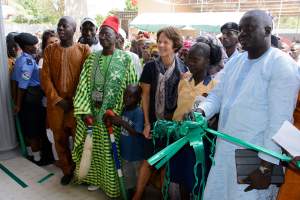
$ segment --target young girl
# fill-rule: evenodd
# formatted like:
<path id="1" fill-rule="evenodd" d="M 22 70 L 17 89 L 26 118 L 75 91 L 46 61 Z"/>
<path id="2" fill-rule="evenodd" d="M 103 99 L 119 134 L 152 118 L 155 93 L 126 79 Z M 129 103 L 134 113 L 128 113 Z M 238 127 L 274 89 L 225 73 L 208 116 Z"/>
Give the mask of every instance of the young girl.
<path id="1" fill-rule="evenodd" d="M 210 81 L 207 85 L 204 80 L 208 75 L 209 67 L 214 65 L 220 61 L 222 57 L 222 53 L 220 47 L 210 43 L 206 43 L 198 42 L 191 47 L 186 58 L 186 63 L 189 68 L 189 72 L 184 76 L 179 83 L 178 90 L 178 95 L 177 108 L 172 119 L 178 121 L 183 120 L 185 115 L 197 107 L 200 102 L 204 100 L 207 95 L 213 88 L 216 84 L 214 80 Z M 172 182 L 179 183 L 180 187 L 181 199 L 189 199 L 191 195 L 195 181 L 194 174 L 195 154 L 192 147 L 188 144 L 170 160 L 170 173 Z M 208 161 L 207 166 L 210 166 L 209 161 L 207 156 L 206 160 Z M 201 179 L 201 175 L 198 173 L 198 178 Z M 209 150 L 205 154 L 209 155 Z M 206 146 L 206 150 L 210 148 Z M 198 169 L 199 173 L 202 170 Z"/>
<path id="2" fill-rule="evenodd" d="M 206 84 L 206 78 L 208 75 L 209 68 L 214 65 L 220 61 L 222 57 L 222 53 L 220 47 L 213 44 L 209 43 L 198 42 L 191 47 L 186 58 L 186 63 L 190 71 L 186 73 L 179 83 L 178 90 L 178 96 L 177 107 L 172 120 L 181 121 L 185 114 L 189 112 L 201 102 L 209 92 L 209 91 L 213 89 L 216 84 L 217 83 L 213 80 Z"/>

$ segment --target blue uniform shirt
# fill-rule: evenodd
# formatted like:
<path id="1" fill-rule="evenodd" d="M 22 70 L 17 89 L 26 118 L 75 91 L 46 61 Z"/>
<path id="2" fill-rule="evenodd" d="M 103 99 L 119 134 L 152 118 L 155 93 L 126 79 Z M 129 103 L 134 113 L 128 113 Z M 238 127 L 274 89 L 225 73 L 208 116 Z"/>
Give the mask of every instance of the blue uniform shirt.
<path id="1" fill-rule="evenodd" d="M 14 80 L 18 82 L 18 87 L 22 89 L 26 89 L 30 86 L 36 86 L 40 85 L 39 70 L 38 65 L 32 55 L 28 54 L 23 52 L 21 56 L 18 58 L 17 59 L 15 65 L 14 70 L 12 74 L 12 80 Z"/>

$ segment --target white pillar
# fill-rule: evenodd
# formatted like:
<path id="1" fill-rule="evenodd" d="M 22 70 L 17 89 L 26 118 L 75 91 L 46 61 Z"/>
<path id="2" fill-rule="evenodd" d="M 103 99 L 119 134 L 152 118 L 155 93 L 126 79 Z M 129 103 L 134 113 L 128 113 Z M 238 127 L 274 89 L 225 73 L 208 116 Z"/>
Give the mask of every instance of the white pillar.
<path id="1" fill-rule="evenodd" d="M 70 16 L 74 18 L 78 24 L 77 23 L 78 28 L 77 26 L 78 29 L 80 24 L 79 24 L 84 17 L 87 17 L 87 0 L 79 0 L 81 1 L 75 0 L 65 0 L 65 15 Z"/>
<path id="2" fill-rule="evenodd" d="M 0 60 L 0 151 L 7 151 L 13 149 L 17 146 L 17 140 L 14 127 L 12 111 L 11 104 L 11 97 L 10 90 L 8 66 L 7 55 L 5 35 L 4 28 L 4 24 L 2 13 L 2 5 L 0 5 L 0 55 L 1 53 Z"/>
<path id="3" fill-rule="evenodd" d="M 87 17 L 87 0 L 65 0 L 65 14 L 66 16 L 70 16 L 74 18 L 77 24 L 75 36 L 75 38 L 73 39 L 77 40 L 77 39 L 80 35 L 80 24 L 81 20 L 85 17 Z"/>

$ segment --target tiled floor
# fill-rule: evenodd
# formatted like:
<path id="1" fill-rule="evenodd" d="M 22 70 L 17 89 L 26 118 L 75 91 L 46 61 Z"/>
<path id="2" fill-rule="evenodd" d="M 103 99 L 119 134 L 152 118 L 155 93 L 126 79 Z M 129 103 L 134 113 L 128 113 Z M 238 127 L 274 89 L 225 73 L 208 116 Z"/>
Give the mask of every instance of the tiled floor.
<path id="1" fill-rule="evenodd" d="M 107 199 L 103 193 L 99 190 L 94 192 L 87 191 L 86 186 L 71 185 L 67 186 L 61 186 L 59 182 L 60 181 L 61 173 L 55 166 L 48 166 L 44 169 L 35 165 L 29 161 L 21 157 L 16 158 L 0 162 L 3 165 L 12 172 L 20 179 L 28 185 L 29 187 L 23 188 L 18 184 L 10 177 L 5 173 L 1 169 L 0 174 L 0 200 L 101 200 Z M 49 178 L 42 183 L 38 183 L 38 181 L 50 173 L 54 173 L 54 175 Z"/>
<path id="2" fill-rule="evenodd" d="M 42 168 L 21 157 L 18 151 L 10 152 L 8 156 L 0 153 L 0 163 L 8 169 L 20 179 L 29 186 L 25 188 L 23 188 L 9 176 L 4 172 L 0 168 L 0 200 L 103 200 L 108 199 L 102 191 L 98 190 L 93 192 L 89 192 L 86 186 L 80 185 L 72 185 L 64 186 L 60 185 L 60 179 L 62 175 L 61 171 L 54 165 L 49 165 Z M 159 191 L 151 187 L 148 187 L 145 195 L 147 200 L 154 200 L 159 199 Z M 42 183 L 37 182 L 43 178 L 51 173 L 55 174 L 49 178 Z"/>

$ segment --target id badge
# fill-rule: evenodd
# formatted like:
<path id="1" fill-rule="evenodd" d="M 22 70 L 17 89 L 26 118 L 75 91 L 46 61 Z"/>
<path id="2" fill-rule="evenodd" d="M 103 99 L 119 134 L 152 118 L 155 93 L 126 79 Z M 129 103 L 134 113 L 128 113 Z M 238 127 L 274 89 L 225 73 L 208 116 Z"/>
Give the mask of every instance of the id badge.
<path id="1" fill-rule="evenodd" d="M 98 102 L 102 102 L 103 98 L 103 96 L 102 92 L 98 91 L 93 91 L 92 94 L 92 100 Z"/>
<path id="2" fill-rule="evenodd" d="M 93 91 L 92 94 L 92 99 L 94 102 L 96 108 L 100 108 L 102 106 L 103 98 L 103 93 L 99 91 Z"/>

